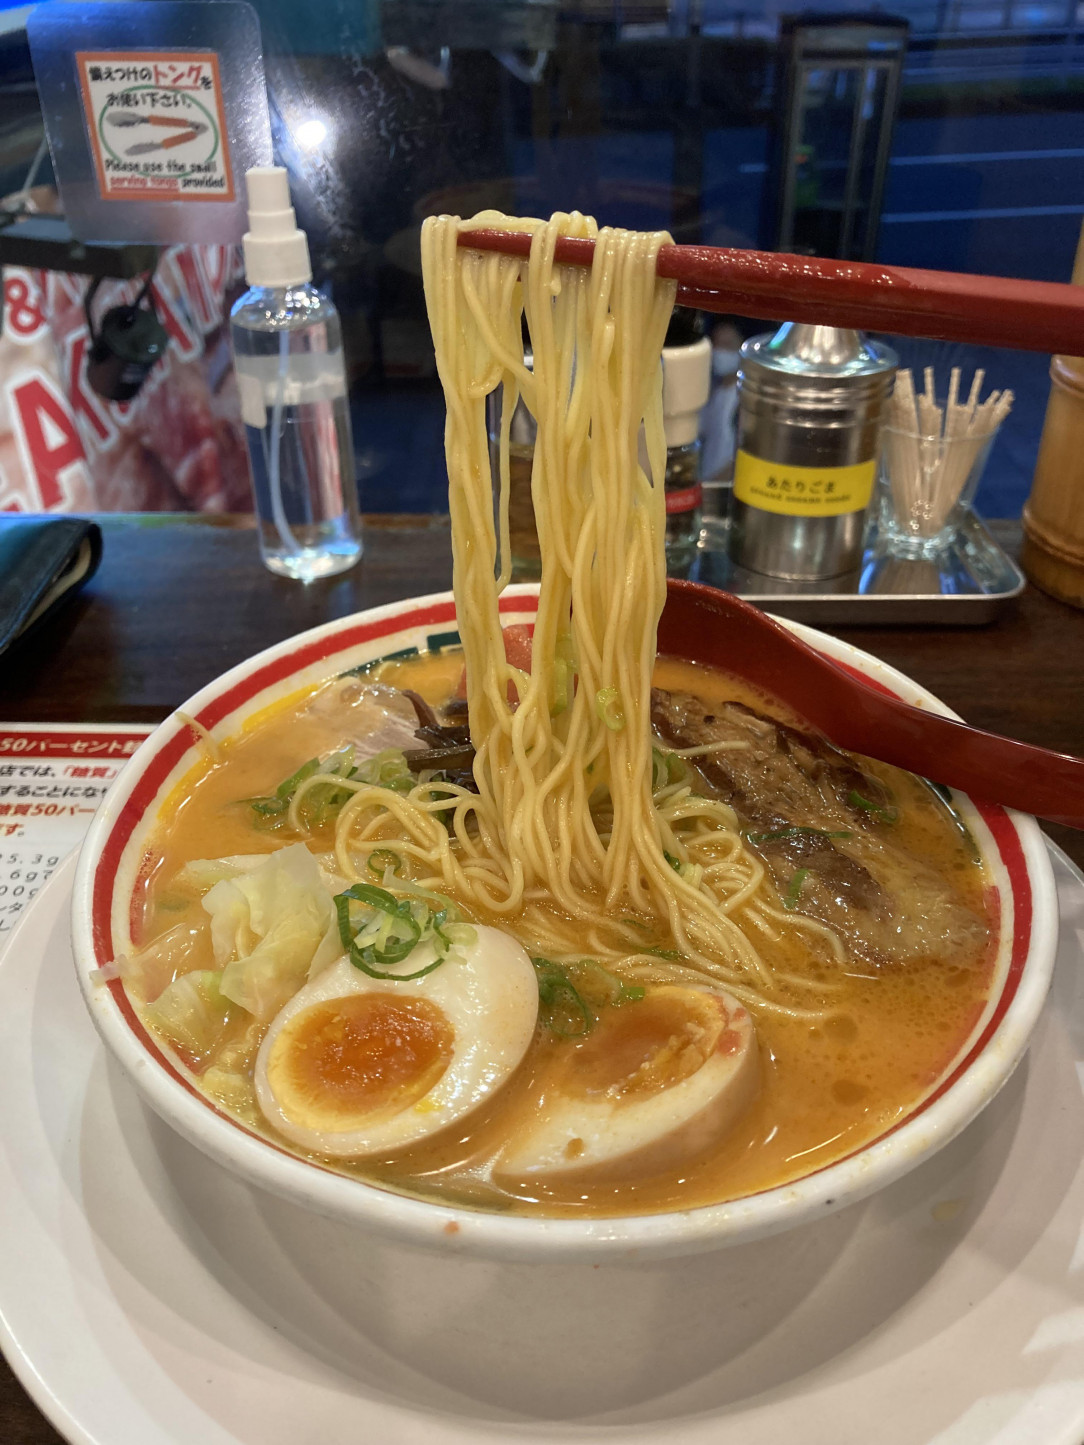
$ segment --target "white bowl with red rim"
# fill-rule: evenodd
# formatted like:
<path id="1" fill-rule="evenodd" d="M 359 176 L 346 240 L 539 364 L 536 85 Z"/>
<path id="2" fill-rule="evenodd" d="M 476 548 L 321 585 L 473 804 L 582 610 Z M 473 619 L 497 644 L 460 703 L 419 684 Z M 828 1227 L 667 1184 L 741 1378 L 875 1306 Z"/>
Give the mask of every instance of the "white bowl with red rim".
<path id="1" fill-rule="evenodd" d="M 144 1027 L 119 981 L 102 982 L 97 971 L 133 947 L 149 856 L 146 847 L 164 801 L 199 759 L 201 744 L 186 716 L 222 740 L 238 733 L 247 718 L 300 689 L 384 657 L 449 645 L 455 633 L 455 607 L 448 593 L 376 608 L 293 637 L 227 672 L 191 698 L 146 740 L 111 790 L 82 847 L 73 903 L 73 944 L 80 987 L 97 1030 L 147 1103 L 180 1134 L 237 1176 L 315 1212 L 410 1242 L 501 1258 L 535 1260 L 655 1257 L 701 1251 L 770 1235 L 850 1204 L 889 1184 L 955 1137 L 1005 1083 L 1022 1056 L 1048 990 L 1056 948 L 1058 921 L 1053 875 L 1043 839 L 1033 818 L 953 795 L 978 844 L 998 895 L 1000 924 L 989 998 L 964 1045 L 904 1120 L 850 1156 L 782 1186 L 727 1203 L 647 1216 L 541 1219 L 479 1211 L 410 1198 L 289 1153 L 216 1108 Z M 872 656 L 799 624 L 787 623 L 806 642 L 905 700 L 952 716 L 932 695 Z M 533 623 L 538 588 L 515 585 L 501 597 L 504 625 Z"/>

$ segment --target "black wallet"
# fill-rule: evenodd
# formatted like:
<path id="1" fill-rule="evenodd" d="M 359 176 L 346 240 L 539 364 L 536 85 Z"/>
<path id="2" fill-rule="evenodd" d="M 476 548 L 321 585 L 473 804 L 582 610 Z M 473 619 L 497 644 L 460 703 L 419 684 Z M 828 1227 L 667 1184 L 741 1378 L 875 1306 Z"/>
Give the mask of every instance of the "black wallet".
<path id="1" fill-rule="evenodd" d="M 102 545 L 100 528 L 94 523 L 78 517 L 8 516 L 0 516 L 0 652 L 48 616 L 95 572 L 100 560 Z"/>

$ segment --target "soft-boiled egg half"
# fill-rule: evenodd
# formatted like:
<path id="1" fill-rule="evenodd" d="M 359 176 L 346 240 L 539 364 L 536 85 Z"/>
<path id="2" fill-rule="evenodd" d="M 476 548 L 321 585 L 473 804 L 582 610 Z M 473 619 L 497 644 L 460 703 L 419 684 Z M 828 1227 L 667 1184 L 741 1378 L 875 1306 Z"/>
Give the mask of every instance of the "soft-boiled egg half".
<path id="1" fill-rule="evenodd" d="M 535 1030 L 538 1007 L 537 977 L 527 954 L 516 941 L 498 929 L 478 925 L 475 942 L 425 976 L 411 980 L 372 978 L 343 957 L 303 987 L 275 1016 L 257 1054 L 254 1082 L 263 1116 L 287 1139 L 306 1151 L 337 1157 L 359 1157 L 401 1149 L 431 1136 L 464 1118 L 508 1081 L 524 1057 Z M 403 962 L 402 972 L 414 972 L 434 960 L 432 945 L 420 943 Z"/>
<path id="2" fill-rule="evenodd" d="M 754 1098 L 759 1086 L 759 1062 L 755 1034 L 749 1012 L 731 995 L 707 988 L 664 985 L 650 988 L 642 1000 L 602 1012 L 591 1032 L 577 1045 L 557 1050 L 538 1110 L 499 1155 L 494 1173 L 510 1179 L 646 1176 L 679 1163 L 710 1148 L 730 1130 Z"/>

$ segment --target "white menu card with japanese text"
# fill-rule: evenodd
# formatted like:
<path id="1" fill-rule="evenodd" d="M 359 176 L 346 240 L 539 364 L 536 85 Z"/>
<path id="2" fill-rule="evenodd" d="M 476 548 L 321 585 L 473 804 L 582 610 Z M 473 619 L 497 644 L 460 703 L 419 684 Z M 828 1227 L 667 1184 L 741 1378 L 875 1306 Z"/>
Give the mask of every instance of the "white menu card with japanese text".
<path id="1" fill-rule="evenodd" d="M 0 949 L 22 911 L 66 855 L 79 845 L 111 783 L 152 728 L 140 725 L 86 724 L 0 724 Z"/>

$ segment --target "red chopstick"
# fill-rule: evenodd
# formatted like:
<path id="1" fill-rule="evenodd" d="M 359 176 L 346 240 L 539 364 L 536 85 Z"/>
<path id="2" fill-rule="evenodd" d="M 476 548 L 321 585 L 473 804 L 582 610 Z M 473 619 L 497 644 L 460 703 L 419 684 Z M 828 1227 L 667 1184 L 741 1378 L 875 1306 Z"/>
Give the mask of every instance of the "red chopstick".
<path id="1" fill-rule="evenodd" d="M 962 342 L 1084 356 L 1084 286 L 933 271 L 746 250 L 670 244 L 658 252 L 657 275 L 678 281 L 677 302 L 703 310 L 780 321 L 788 320 Z M 479 230 L 460 233 L 460 246 L 524 256 L 529 254 L 531 237 L 525 233 Z M 594 241 L 564 237 L 557 242 L 556 259 L 564 264 L 591 265 Z"/>

